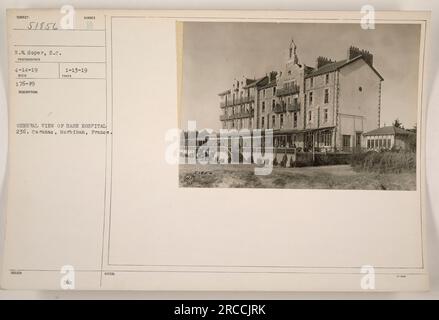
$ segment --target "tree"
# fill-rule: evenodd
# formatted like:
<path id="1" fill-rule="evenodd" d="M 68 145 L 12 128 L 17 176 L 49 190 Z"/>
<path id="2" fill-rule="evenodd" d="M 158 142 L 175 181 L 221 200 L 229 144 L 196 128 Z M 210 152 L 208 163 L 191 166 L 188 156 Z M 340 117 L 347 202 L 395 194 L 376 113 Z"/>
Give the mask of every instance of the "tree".
<path id="1" fill-rule="evenodd" d="M 408 145 L 408 149 L 411 151 L 416 152 L 417 131 L 417 126 L 416 123 L 412 129 L 410 129 L 406 130 L 410 132 L 413 133 L 409 135 L 407 141 Z"/>
<path id="2" fill-rule="evenodd" d="M 398 118 L 394 120 L 392 124 L 393 126 L 397 128 L 401 128 L 404 129 L 404 127 Z"/>
<path id="3" fill-rule="evenodd" d="M 409 131 L 415 133 L 417 133 L 417 125 L 415 124 L 412 129 L 406 129 Z"/>

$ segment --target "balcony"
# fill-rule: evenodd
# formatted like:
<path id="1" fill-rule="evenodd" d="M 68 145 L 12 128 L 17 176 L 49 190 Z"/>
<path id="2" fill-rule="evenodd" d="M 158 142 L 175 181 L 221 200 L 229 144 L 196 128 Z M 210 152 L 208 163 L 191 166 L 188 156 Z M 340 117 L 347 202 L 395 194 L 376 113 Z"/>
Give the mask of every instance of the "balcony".
<path id="1" fill-rule="evenodd" d="M 287 111 L 292 112 L 296 112 L 300 111 L 300 104 L 298 103 L 290 103 L 292 104 L 288 104 L 286 108 L 287 108 Z"/>
<path id="2" fill-rule="evenodd" d="M 281 96 L 290 95 L 294 94 L 299 93 L 300 89 L 301 88 L 297 85 L 293 85 L 295 86 L 291 86 L 283 88 L 277 89 L 276 94 L 276 96 L 280 97 Z"/>
<path id="3" fill-rule="evenodd" d="M 220 120 L 222 121 L 238 119 L 245 118 L 253 117 L 254 115 L 254 111 L 253 109 L 249 111 L 245 111 L 237 113 L 230 115 L 220 115 Z"/>
<path id="4" fill-rule="evenodd" d="M 254 113 L 254 110 L 249 110 L 251 111 L 245 111 L 234 114 L 234 119 L 238 119 L 243 118 L 253 117 Z"/>
<path id="5" fill-rule="evenodd" d="M 273 110 L 276 113 L 282 113 L 286 112 L 286 106 L 284 102 L 281 102 L 276 104 Z"/>
<path id="6" fill-rule="evenodd" d="M 254 96 L 246 96 L 248 97 L 244 97 L 236 98 L 234 101 L 220 102 L 220 108 L 228 107 L 242 104 L 247 103 L 253 102 L 255 100 Z"/>

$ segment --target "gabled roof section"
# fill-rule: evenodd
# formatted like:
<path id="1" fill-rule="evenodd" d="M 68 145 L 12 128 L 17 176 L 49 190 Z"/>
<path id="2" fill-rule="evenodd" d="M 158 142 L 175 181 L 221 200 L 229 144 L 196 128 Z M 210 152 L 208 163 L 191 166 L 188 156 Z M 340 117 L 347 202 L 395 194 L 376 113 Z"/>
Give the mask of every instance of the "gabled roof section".
<path id="1" fill-rule="evenodd" d="M 315 69 L 309 72 L 305 75 L 305 78 L 313 77 L 335 71 L 340 69 L 360 59 L 361 59 L 366 62 L 366 64 L 373 70 L 380 79 L 382 82 L 384 79 L 379 73 L 372 65 L 368 64 L 365 60 L 362 55 L 359 55 L 352 59 L 346 59 L 326 64 L 320 68 L 319 69 Z"/>

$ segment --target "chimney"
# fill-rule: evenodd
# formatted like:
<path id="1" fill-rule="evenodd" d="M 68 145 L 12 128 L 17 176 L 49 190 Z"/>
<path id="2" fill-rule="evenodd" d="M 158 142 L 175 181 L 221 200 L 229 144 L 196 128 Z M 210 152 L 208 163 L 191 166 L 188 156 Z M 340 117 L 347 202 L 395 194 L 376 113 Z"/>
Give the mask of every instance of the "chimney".
<path id="1" fill-rule="evenodd" d="M 326 57 L 320 56 L 317 59 L 317 69 L 321 68 L 322 67 L 327 64 L 335 62 L 330 59 Z"/>
<path id="2" fill-rule="evenodd" d="M 367 63 L 371 66 L 373 66 L 373 54 L 372 54 L 367 50 L 359 49 L 359 48 L 351 45 L 348 51 L 348 59 L 350 60 L 355 58 L 359 56 L 362 56 L 366 62 Z"/>

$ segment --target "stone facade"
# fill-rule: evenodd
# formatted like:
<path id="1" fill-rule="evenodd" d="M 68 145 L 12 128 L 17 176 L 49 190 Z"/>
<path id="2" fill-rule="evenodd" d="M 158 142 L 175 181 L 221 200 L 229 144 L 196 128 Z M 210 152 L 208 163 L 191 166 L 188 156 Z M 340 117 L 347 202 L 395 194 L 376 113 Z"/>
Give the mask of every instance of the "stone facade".
<path id="1" fill-rule="evenodd" d="M 381 91 L 382 77 L 373 66 L 373 55 L 367 51 L 353 47 L 349 47 L 346 59 L 338 61 L 319 56 L 315 67 L 306 66 L 299 61 L 296 44 L 291 40 L 285 54 L 285 66 L 279 71 L 273 71 L 257 80 L 244 77 L 234 80 L 231 88 L 219 94 L 221 113 L 220 118 L 223 129 L 273 129 L 275 147 L 298 148 L 305 150 L 330 151 L 341 150 L 350 151 L 355 148 L 366 147 L 363 133 L 380 127 Z"/>

